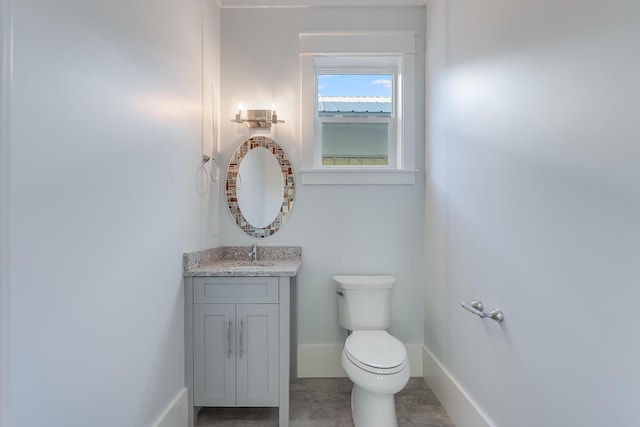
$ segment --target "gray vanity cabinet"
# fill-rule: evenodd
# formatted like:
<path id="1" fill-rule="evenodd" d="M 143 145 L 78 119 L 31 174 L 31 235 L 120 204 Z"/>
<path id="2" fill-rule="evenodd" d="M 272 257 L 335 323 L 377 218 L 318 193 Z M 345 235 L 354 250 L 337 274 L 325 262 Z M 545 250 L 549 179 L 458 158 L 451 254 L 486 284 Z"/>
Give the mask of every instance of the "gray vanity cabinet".
<path id="1" fill-rule="evenodd" d="M 202 406 L 278 406 L 278 304 L 225 304 L 195 303 L 194 308 L 194 405 Z"/>
<path id="2" fill-rule="evenodd" d="M 196 411 L 189 416 L 189 425 L 193 426 L 198 407 L 279 407 L 280 426 L 288 426 L 289 410 L 290 318 L 290 277 L 273 276 L 259 277 L 252 276 L 242 277 L 238 276 L 228 277 L 211 276 L 207 277 L 185 277 L 185 332 L 187 385 L 191 404 Z"/>

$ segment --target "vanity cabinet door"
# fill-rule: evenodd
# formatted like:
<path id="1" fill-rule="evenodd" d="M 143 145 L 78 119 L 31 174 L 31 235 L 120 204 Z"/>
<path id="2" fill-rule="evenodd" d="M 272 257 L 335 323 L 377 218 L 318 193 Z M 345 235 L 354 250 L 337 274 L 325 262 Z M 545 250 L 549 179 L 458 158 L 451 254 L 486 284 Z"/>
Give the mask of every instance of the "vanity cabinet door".
<path id="1" fill-rule="evenodd" d="M 194 324 L 193 328 L 194 336 L 194 406 L 236 406 L 236 317 L 234 304 L 194 304 Z"/>
<path id="2" fill-rule="evenodd" d="M 279 402 L 278 396 L 279 392 L 279 369 L 278 356 L 279 352 L 278 313 L 278 304 L 236 304 L 237 348 L 237 406 L 278 406 Z"/>

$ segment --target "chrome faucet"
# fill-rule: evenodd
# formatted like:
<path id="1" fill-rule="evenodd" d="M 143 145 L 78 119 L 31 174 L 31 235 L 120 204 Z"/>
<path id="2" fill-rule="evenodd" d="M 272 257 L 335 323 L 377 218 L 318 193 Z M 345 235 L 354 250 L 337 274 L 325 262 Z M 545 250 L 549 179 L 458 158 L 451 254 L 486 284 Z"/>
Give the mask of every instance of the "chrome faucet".
<path id="1" fill-rule="evenodd" d="M 250 258 L 252 262 L 256 262 L 258 258 L 257 253 L 257 244 L 253 244 L 251 248 L 251 252 L 250 252 L 246 255 Z"/>

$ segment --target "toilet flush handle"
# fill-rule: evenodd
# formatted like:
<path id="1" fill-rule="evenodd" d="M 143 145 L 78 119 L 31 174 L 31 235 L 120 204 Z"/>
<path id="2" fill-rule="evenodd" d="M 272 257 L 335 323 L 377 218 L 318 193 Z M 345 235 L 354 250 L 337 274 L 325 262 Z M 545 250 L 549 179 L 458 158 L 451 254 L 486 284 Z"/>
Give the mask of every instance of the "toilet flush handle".
<path id="1" fill-rule="evenodd" d="M 341 290 L 336 290 L 336 294 L 342 297 L 344 296 L 344 292 Z"/>

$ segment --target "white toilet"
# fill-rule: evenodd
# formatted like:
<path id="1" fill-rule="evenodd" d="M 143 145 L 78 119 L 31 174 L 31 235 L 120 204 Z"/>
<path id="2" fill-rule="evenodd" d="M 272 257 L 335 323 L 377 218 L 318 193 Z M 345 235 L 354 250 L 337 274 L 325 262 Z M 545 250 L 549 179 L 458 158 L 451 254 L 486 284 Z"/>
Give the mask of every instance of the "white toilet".
<path id="1" fill-rule="evenodd" d="M 339 324 L 351 332 L 346 340 L 342 355 L 342 365 L 354 385 L 351 398 L 352 416 L 355 427 L 398 427 L 393 396 L 404 388 L 410 378 L 410 369 L 404 344 L 386 331 L 389 325 L 390 315 L 391 293 L 397 278 L 390 275 L 366 276 L 347 275 L 333 277 L 337 284 Z"/>

